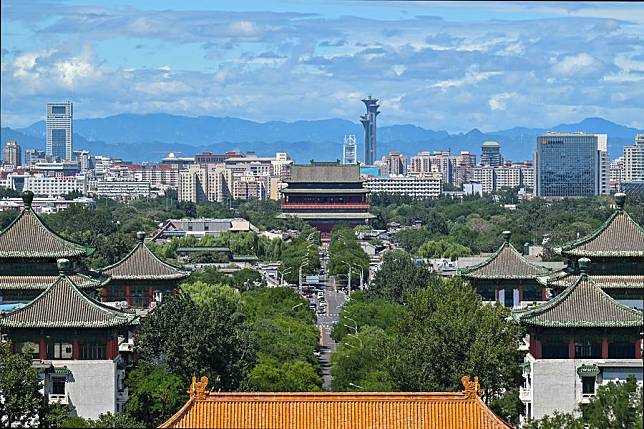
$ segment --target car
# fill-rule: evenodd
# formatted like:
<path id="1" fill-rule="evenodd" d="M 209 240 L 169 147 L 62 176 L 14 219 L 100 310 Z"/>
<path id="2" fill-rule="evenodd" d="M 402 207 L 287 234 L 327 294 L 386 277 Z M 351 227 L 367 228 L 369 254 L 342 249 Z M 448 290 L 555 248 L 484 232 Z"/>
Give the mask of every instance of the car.
<path id="1" fill-rule="evenodd" d="M 320 291 L 317 294 L 318 298 L 324 298 L 324 292 Z"/>
<path id="2" fill-rule="evenodd" d="M 320 357 L 320 352 L 316 351 L 312 353 L 315 355 L 313 356 Z"/>
<path id="3" fill-rule="evenodd" d="M 321 307 L 320 306 L 317 310 L 317 313 L 320 314 L 324 314 L 325 312 L 325 308 Z"/>
<path id="4" fill-rule="evenodd" d="M 309 309 L 314 310 L 316 309 L 316 305 L 314 303 L 310 303 L 309 305 Z"/>

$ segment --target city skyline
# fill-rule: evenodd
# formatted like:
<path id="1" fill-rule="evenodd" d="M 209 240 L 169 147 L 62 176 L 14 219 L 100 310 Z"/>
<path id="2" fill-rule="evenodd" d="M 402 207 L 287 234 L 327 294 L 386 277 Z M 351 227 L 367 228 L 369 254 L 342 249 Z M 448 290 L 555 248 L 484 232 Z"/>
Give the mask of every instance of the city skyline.
<path id="1" fill-rule="evenodd" d="M 48 101 L 73 99 L 82 118 L 124 113 L 164 112 L 187 115 L 236 116 L 259 121 L 334 118 L 353 119 L 364 111 L 360 99 L 371 93 L 382 100 L 381 124 L 412 123 L 428 128 L 462 132 L 475 127 L 485 130 L 576 121 L 593 115 L 638 128 L 644 127 L 641 119 L 643 58 L 642 29 L 644 9 L 637 5 L 580 3 L 556 5 L 544 3 L 502 5 L 495 3 L 482 3 L 462 8 L 461 3 L 316 3 L 272 2 L 268 5 L 257 3 L 218 3 L 219 10 L 206 10 L 194 3 L 137 3 L 137 7 L 124 7 L 119 1 L 102 8 L 88 0 L 70 3 L 6 2 L 2 6 L 2 126 L 23 127 L 45 116 L 41 106 Z"/>

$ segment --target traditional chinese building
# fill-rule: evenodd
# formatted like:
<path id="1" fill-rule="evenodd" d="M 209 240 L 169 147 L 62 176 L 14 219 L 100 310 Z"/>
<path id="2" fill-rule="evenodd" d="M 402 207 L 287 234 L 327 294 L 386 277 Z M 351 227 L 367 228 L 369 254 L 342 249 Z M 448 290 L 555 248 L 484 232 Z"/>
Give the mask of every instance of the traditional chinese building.
<path id="1" fill-rule="evenodd" d="M 588 403 L 595 393 L 598 385 L 617 380 L 625 380 L 631 373 L 642 383 L 642 343 L 641 332 L 644 325 L 642 312 L 619 303 L 607 294 L 587 273 L 589 260 L 582 258 L 577 261 L 577 266 L 581 271 L 575 282 L 553 299 L 535 308 L 514 311 L 513 317 L 528 330 L 528 353 L 525 358 L 524 373 L 524 385 L 520 391 L 520 397 L 525 405 L 524 418 L 540 418 L 557 410 L 561 412 L 572 412 L 580 404 Z"/>
<path id="2" fill-rule="evenodd" d="M 32 209 L 33 193 L 27 190 L 22 196 L 24 207 L 18 216 L 4 231 L 0 232 L 0 303 L 16 303 L 27 302 L 35 298 L 58 278 L 57 258 L 67 258 L 72 265 L 70 277 L 79 288 L 88 291 L 98 288 L 109 279 L 92 277 L 86 270 L 84 275 L 78 272 L 83 270 L 82 258 L 92 253 L 93 249 L 88 248 L 63 238 L 50 229 Z"/>
<path id="3" fill-rule="evenodd" d="M 127 398 L 127 391 L 124 385 L 125 367 L 119 353 L 119 343 L 127 340 L 128 328 L 135 323 L 135 315 L 121 312 L 97 302 L 81 291 L 70 276 L 71 264 L 67 259 L 59 259 L 58 264 L 60 271 L 58 278 L 37 297 L 24 307 L 0 314 L 0 332 L 3 338 L 12 342 L 14 352 L 30 351 L 33 355 L 34 366 L 42 370 L 44 384 L 43 392 L 50 402 L 58 402 L 73 406 L 77 414 L 84 417 L 96 418 L 102 412 L 120 412 Z"/>
<path id="4" fill-rule="evenodd" d="M 509 429 L 508 425 L 495 415 L 479 397 L 479 387 L 477 377 L 472 381 L 466 375 L 462 380 L 465 391 L 438 393 L 385 392 L 310 392 L 294 393 L 278 392 L 228 393 L 207 391 L 208 378 L 204 377 L 198 382 L 194 378 L 189 391 L 190 399 L 178 412 L 160 427 L 165 428 L 267 429 L 279 428 L 302 429 L 360 429 L 364 428 L 427 429 Z"/>
<path id="5" fill-rule="evenodd" d="M 102 269 L 102 274 L 111 278 L 110 283 L 103 287 L 101 295 L 103 302 L 126 301 L 129 306 L 141 308 L 148 308 L 152 302 L 161 300 L 162 296 L 170 293 L 178 287 L 180 281 L 190 274 L 160 260 L 144 243 L 146 233 L 138 232 L 137 236 L 138 242 L 131 252 L 118 262 Z"/>
<path id="6" fill-rule="evenodd" d="M 518 307 L 528 302 L 543 301 L 547 299 L 547 289 L 537 281 L 538 277 L 551 273 L 547 268 L 531 263 L 524 258 L 514 247 L 510 242 L 511 236 L 510 231 L 503 231 L 504 242 L 496 252 L 480 264 L 462 270 L 458 273 L 470 282 L 470 283 L 481 296 L 484 301 L 495 301 L 507 307 Z"/>
<path id="7" fill-rule="evenodd" d="M 636 223 L 624 209 L 626 194 L 615 194 L 616 209 L 606 222 L 596 232 L 553 250 L 568 259 L 566 269 L 548 276 L 539 277 L 540 283 L 558 293 L 579 279 L 580 273 L 578 262 L 580 258 L 589 258 L 593 263 L 588 274 L 591 279 L 606 292 L 621 303 L 633 307 L 643 308 L 644 290 L 644 228 Z"/>
<path id="8" fill-rule="evenodd" d="M 352 227 L 361 224 L 365 224 L 375 216 L 368 212 L 369 208 L 368 190 L 364 186 L 361 178 L 359 165 L 343 165 L 331 162 L 313 162 L 309 165 L 293 165 L 291 173 L 291 179 L 286 179 L 287 187 L 281 190 L 282 198 L 282 212 L 278 218 L 298 217 L 317 228 L 323 233 L 329 233 L 336 224 L 346 224 Z"/>

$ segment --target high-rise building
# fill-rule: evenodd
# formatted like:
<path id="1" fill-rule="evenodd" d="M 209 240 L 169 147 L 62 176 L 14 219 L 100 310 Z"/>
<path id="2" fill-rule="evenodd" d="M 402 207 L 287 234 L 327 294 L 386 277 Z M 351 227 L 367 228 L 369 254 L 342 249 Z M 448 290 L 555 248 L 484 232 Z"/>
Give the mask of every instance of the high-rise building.
<path id="1" fill-rule="evenodd" d="M 405 157 L 399 152 L 390 152 L 388 156 L 384 156 L 382 159 L 381 170 L 381 175 L 405 175 L 407 167 Z"/>
<path id="2" fill-rule="evenodd" d="M 362 100 L 367 109 L 367 113 L 362 115 L 360 119 L 365 131 L 365 148 L 364 163 L 367 165 L 373 165 L 375 161 L 377 152 L 376 147 L 376 118 L 379 113 L 378 108 L 379 108 L 378 101 L 380 100 L 368 96 L 368 98 Z"/>
<path id="3" fill-rule="evenodd" d="M 73 104 L 69 101 L 59 103 L 47 103 L 46 126 L 46 153 L 50 156 L 57 157 L 61 160 L 72 160 L 73 148 Z"/>
<path id="4" fill-rule="evenodd" d="M 476 166 L 476 156 L 467 151 L 461 151 L 460 154 L 453 157 L 454 161 L 454 184 L 459 187 L 468 182 L 472 179 L 475 166 Z"/>
<path id="5" fill-rule="evenodd" d="M 635 144 L 631 146 L 624 146 L 624 181 L 644 181 L 644 134 L 638 134 L 635 139 Z"/>
<path id="6" fill-rule="evenodd" d="M 344 135 L 343 152 L 343 164 L 357 164 L 357 157 L 356 150 L 357 148 L 355 135 Z"/>
<path id="7" fill-rule="evenodd" d="M 37 163 L 46 161 L 47 156 L 45 152 L 40 150 L 32 149 L 25 149 L 25 166 L 31 166 Z"/>
<path id="8" fill-rule="evenodd" d="M 537 147 L 535 153 L 535 196 L 546 197 L 586 196 L 608 193 L 609 189 L 609 158 L 607 152 L 607 136 L 603 134 L 573 133 L 557 133 L 549 132 L 537 137 Z"/>
<path id="9" fill-rule="evenodd" d="M 19 144 L 14 140 L 8 140 L 5 145 L 3 151 L 3 163 L 6 165 L 10 165 L 14 167 L 18 167 L 22 164 L 21 159 L 21 149 Z"/>
<path id="10" fill-rule="evenodd" d="M 503 165 L 503 159 L 500 152 L 500 143 L 493 141 L 487 141 L 482 144 L 481 149 L 481 165 L 495 167 Z"/>
<path id="11" fill-rule="evenodd" d="M 424 151 L 414 156 L 410 157 L 409 170 L 409 174 L 416 176 L 427 176 L 432 174 L 431 157 L 430 152 Z"/>

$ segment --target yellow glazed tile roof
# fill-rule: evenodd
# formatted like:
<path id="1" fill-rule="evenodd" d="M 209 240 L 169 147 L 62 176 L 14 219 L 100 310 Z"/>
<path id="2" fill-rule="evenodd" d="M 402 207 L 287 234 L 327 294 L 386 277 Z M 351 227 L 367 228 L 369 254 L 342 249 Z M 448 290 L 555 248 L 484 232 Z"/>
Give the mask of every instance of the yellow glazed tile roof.
<path id="1" fill-rule="evenodd" d="M 206 393 L 207 377 L 202 377 L 199 383 L 194 378 L 189 392 L 191 397 L 184 407 L 160 427 L 165 428 L 265 429 L 431 429 L 505 429 L 510 427 L 490 411 L 478 395 L 479 389 L 477 378 L 472 383 L 466 375 L 462 380 L 466 391 L 441 393 L 365 392 L 340 393 L 336 392 L 308 393 Z"/>

